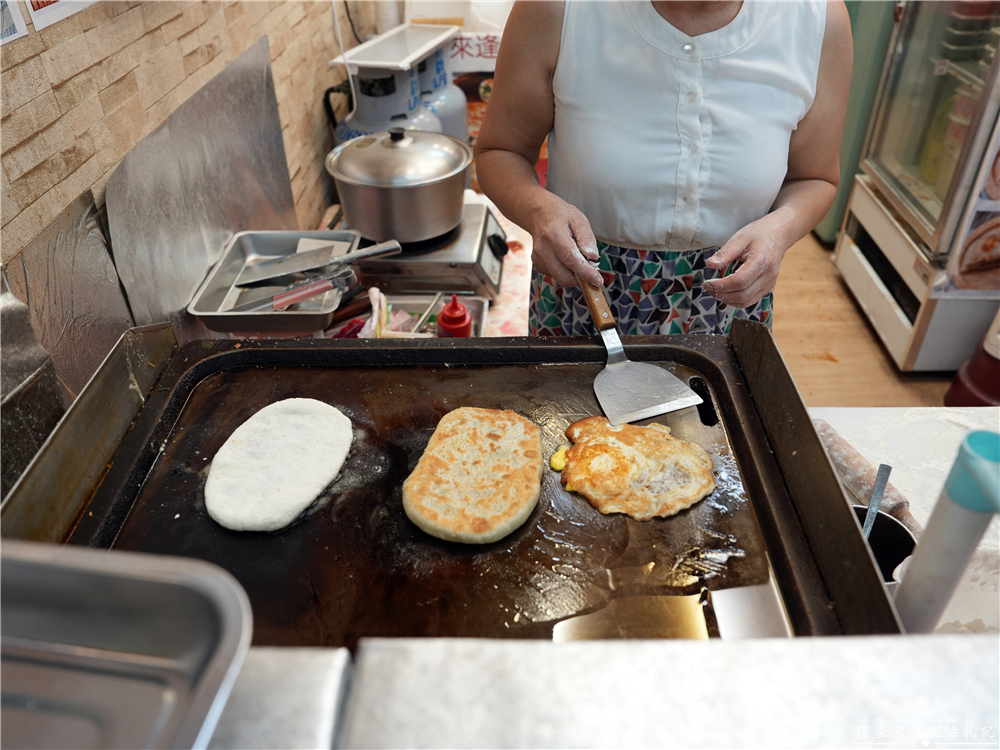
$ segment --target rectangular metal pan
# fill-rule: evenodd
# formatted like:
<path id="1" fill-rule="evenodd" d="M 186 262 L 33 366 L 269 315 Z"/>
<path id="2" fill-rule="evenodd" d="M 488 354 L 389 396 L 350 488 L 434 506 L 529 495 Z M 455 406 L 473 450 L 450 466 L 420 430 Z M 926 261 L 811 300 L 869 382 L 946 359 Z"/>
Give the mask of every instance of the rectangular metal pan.
<path id="1" fill-rule="evenodd" d="M 771 569 L 795 635 L 899 631 L 871 557 L 847 544 L 838 568 L 819 567 L 728 339 L 716 336 L 625 338 L 630 357 L 662 364 L 703 394 L 704 406 L 659 418 L 679 436 L 707 445 L 727 478 L 715 495 L 675 517 L 641 524 L 621 516 L 600 516 L 581 497 L 565 493 L 554 473 L 546 471 L 539 506 L 523 528 L 492 546 L 471 547 L 432 540 L 411 524 L 401 509 L 401 483 L 415 464 L 442 414 L 461 405 L 515 409 L 541 426 L 546 459 L 565 438 L 561 434 L 570 421 L 599 412 L 591 385 L 606 356 L 596 339 L 526 339 L 383 341 L 198 342 L 178 349 L 69 539 L 71 543 L 192 556 L 215 562 L 230 571 L 246 588 L 254 608 L 256 645 L 354 645 L 364 636 L 466 636 L 550 638 L 556 622 L 603 609 L 612 599 L 629 596 L 690 595 L 765 583 Z M 212 455 L 234 429 L 266 404 L 288 397 L 313 397 L 339 407 L 355 424 L 355 444 L 340 476 L 296 524 L 276 534 L 237 533 L 221 528 L 205 513 L 202 490 Z M 849 584 L 866 604 L 864 610 L 841 605 L 831 594 Z M 842 497 L 842 514 L 855 521 Z"/>
<path id="2" fill-rule="evenodd" d="M 159 748 L 206 747 L 251 642 L 251 611 L 245 594 L 226 571 L 196 560 L 74 548 L 5 540 L 2 552 L 2 740 L 4 747 L 35 748 Z"/>
<path id="3" fill-rule="evenodd" d="M 335 289 L 281 311 L 229 312 L 227 308 L 237 303 L 240 292 L 237 282 L 243 272 L 259 263 L 295 254 L 299 239 L 325 240 L 351 243 L 347 246 L 347 253 L 356 250 L 360 237 L 359 233 L 349 230 L 332 231 L 252 231 L 236 233 L 227 244 L 219 261 L 208 275 L 188 306 L 187 311 L 201 320 L 211 330 L 221 332 L 266 333 L 293 332 L 314 332 L 330 327 L 341 298 L 341 292 Z"/>

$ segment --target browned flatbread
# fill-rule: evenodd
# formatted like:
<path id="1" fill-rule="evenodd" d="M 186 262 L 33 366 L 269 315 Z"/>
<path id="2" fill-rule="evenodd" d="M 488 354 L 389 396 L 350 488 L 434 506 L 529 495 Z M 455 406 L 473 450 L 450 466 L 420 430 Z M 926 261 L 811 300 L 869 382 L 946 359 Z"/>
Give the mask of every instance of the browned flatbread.
<path id="1" fill-rule="evenodd" d="M 562 483 L 585 497 L 603 514 L 621 512 L 641 521 L 673 515 L 691 506 L 711 493 L 715 487 L 710 456 L 700 445 L 674 438 L 669 427 L 656 423 L 643 427 L 631 425 L 612 426 L 604 417 L 592 417 L 573 423 L 565 432 L 574 443 L 567 453 L 566 464 L 561 476 Z"/>
<path id="2" fill-rule="evenodd" d="M 461 407 L 445 415 L 440 421 L 417 465 L 403 484 L 403 505 L 407 516 L 427 534 L 450 541 L 474 544 L 490 543 L 501 539 L 523 524 L 537 504 L 543 467 L 540 428 L 513 411 Z"/>

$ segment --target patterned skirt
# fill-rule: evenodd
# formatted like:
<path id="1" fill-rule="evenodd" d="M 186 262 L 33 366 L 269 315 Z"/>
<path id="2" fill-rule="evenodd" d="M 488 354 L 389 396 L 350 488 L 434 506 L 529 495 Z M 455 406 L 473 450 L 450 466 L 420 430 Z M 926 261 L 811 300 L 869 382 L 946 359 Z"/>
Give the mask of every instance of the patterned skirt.
<path id="1" fill-rule="evenodd" d="M 612 310 L 621 333 L 639 335 L 701 333 L 727 334 L 734 317 L 771 325 L 772 292 L 748 308 L 730 307 L 716 300 L 703 287 L 704 281 L 729 275 L 734 269 L 732 265 L 720 271 L 705 267 L 705 263 L 719 248 L 715 247 L 688 251 L 642 251 L 598 243 L 600 252 L 599 269 L 604 279 Z M 532 270 L 529 329 L 532 336 L 592 335 L 596 332 L 581 292 L 578 287 L 560 287 L 549 277 Z"/>

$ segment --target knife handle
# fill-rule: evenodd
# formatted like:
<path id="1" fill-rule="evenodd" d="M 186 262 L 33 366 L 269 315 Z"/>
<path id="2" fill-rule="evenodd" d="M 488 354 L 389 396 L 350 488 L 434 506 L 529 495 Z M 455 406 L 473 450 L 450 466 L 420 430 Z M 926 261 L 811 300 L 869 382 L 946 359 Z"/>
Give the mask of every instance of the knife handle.
<path id="1" fill-rule="evenodd" d="M 586 282 L 578 274 L 576 277 L 593 320 L 597 331 L 603 331 L 616 326 L 616 322 L 605 297 L 602 288 Z"/>
<path id="2" fill-rule="evenodd" d="M 326 280 L 319 283 L 314 284 L 274 296 L 272 300 L 272 308 L 276 311 L 280 311 L 286 309 L 292 305 L 331 290 L 335 287 L 332 280 Z"/>
<path id="3" fill-rule="evenodd" d="M 380 257 L 399 254 L 402 250 L 401 246 L 397 240 L 388 240 L 371 246 L 345 254 L 334 259 L 334 262 L 341 264 L 350 263 L 363 259 L 373 257 Z"/>

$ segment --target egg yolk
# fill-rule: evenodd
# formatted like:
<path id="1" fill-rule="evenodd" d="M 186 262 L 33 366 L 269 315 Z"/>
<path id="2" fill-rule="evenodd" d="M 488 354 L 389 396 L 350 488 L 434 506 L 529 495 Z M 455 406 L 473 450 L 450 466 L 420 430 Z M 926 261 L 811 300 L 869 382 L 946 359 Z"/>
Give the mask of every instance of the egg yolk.
<path id="1" fill-rule="evenodd" d="M 553 470 L 562 472 L 566 465 L 566 455 L 568 450 L 568 446 L 562 446 L 554 453 L 550 459 L 550 466 Z"/>

